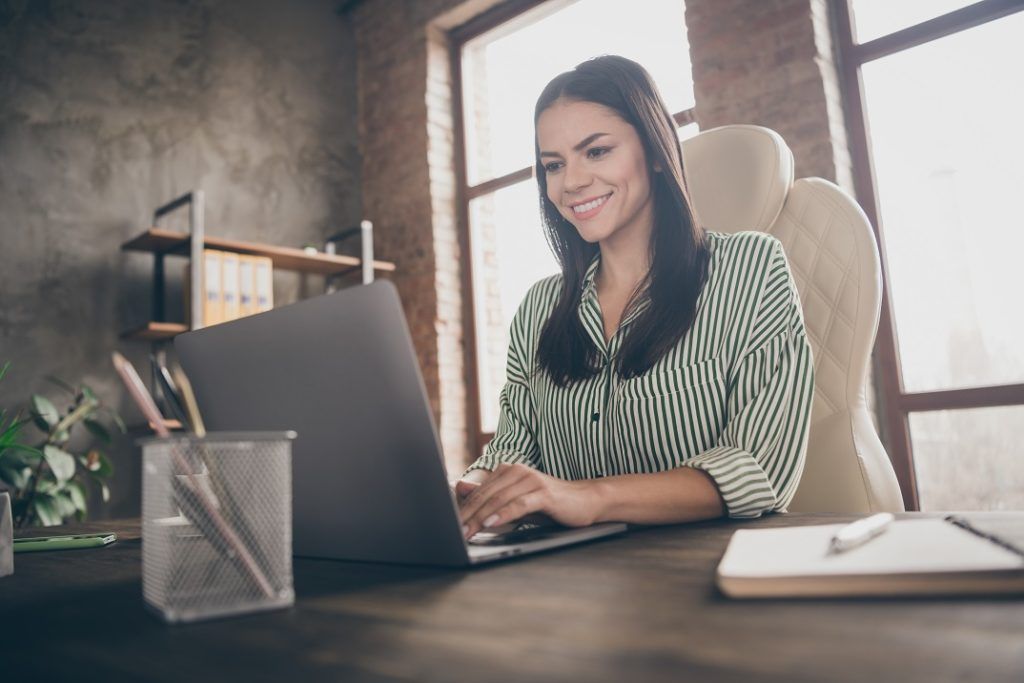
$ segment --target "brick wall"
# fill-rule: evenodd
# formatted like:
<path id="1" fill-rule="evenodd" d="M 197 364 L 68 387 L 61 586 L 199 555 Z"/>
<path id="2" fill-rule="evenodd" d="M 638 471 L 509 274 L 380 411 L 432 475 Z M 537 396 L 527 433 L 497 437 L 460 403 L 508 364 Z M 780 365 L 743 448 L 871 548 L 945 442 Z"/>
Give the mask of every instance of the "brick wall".
<path id="1" fill-rule="evenodd" d="M 416 2 L 409 0 L 371 0 L 357 4 L 350 13 L 356 38 L 360 148 L 362 153 L 362 194 L 364 214 L 375 223 L 376 247 L 381 258 L 395 261 L 398 268 L 393 278 L 401 296 L 439 432 L 449 474 L 454 477 L 471 458 L 466 392 L 469 380 L 465 360 L 462 253 L 456 219 L 450 71 L 446 30 L 461 24 L 494 4 L 493 0 L 439 0 Z"/>
<path id="2" fill-rule="evenodd" d="M 826 0 L 687 0 L 685 13 L 690 43 L 698 124 L 702 130 L 733 123 L 763 125 L 779 132 L 794 151 L 797 177 L 816 176 L 829 179 L 852 192 L 852 178 L 841 105 L 838 76 L 834 62 Z"/>

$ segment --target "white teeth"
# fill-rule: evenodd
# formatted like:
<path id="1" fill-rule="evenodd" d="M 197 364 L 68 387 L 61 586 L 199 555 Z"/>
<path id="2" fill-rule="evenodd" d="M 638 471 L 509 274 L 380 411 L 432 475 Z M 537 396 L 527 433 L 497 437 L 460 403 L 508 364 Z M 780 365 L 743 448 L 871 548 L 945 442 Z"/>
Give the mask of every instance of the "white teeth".
<path id="1" fill-rule="evenodd" d="M 579 205 L 573 206 L 572 208 L 575 214 L 583 213 L 591 210 L 603 204 L 610 196 L 610 195 Z"/>

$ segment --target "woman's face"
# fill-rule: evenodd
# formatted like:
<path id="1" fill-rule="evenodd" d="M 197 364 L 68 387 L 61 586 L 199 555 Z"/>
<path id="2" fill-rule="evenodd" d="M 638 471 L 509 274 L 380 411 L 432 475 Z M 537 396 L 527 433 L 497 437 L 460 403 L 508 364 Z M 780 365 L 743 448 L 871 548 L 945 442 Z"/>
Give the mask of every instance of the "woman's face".
<path id="1" fill-rule="evenodd" d="M 648 239 L 653 226 L 653 207 L 650 178 L 642 143 L 635 129 L 610 108 L 594 103 L 560 99 L 541 113 L 537 123 L 537 136 L 541 159 L 545 169 L 548 198 L 588 243 L 605 242 L 644 232 Z"/>

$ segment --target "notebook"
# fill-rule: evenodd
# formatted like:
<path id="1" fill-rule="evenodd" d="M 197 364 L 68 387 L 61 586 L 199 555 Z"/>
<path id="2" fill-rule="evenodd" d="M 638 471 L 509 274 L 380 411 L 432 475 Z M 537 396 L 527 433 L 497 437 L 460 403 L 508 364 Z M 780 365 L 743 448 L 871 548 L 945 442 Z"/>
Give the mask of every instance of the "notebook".
<path id="1" fill-rule="evenodd" d="M 1024 514 L 984 515 L 968 519 L 960 517 L 897 520 L 884 533 L 863 545 L 841 553 L 829 554 L 830 539 L 844 524 L 738 530 L 733 535 L 717 570 L 717 585 L 727 596 L 739 598 L 984 594 L 1024 594 Z"/>

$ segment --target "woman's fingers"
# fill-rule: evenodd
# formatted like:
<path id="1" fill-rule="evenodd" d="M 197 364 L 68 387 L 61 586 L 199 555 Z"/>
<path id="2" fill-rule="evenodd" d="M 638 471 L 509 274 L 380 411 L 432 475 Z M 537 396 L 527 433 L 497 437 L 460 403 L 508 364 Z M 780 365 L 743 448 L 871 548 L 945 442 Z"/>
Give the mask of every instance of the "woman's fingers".
<path id="1" fill-rule="evenodd" d="M 540 488 L 540 483 L 531 477 L 524 477 L 489 497 L 477 510 L 474 514 L 464 519 L 463 523 L 466 528 L 466 538 L 470 537 L 482 528 L 487 528 L 510 522 L 537 510 L 536 506 L 543 497 Z"/>
<path id="2" fill-rule="evenodd" d="M 475 482 L 463 479 L 455 482 L 454 489 L 458 500 L 461 502 L 482 485 L 480 482 Z"/>
<path id="3" fill-rule="evenodd" d="M 514 484 L 524 476 L 528 475 L 532 470 L 524 466 L 517 466 L 501 465 L 476 490 L 471 492 L 464 500 L 459 501 L 460 509 L 460 517 L 463 524 L 476 513 L 479 508 L 491 497 L 506 487 Z"/>

